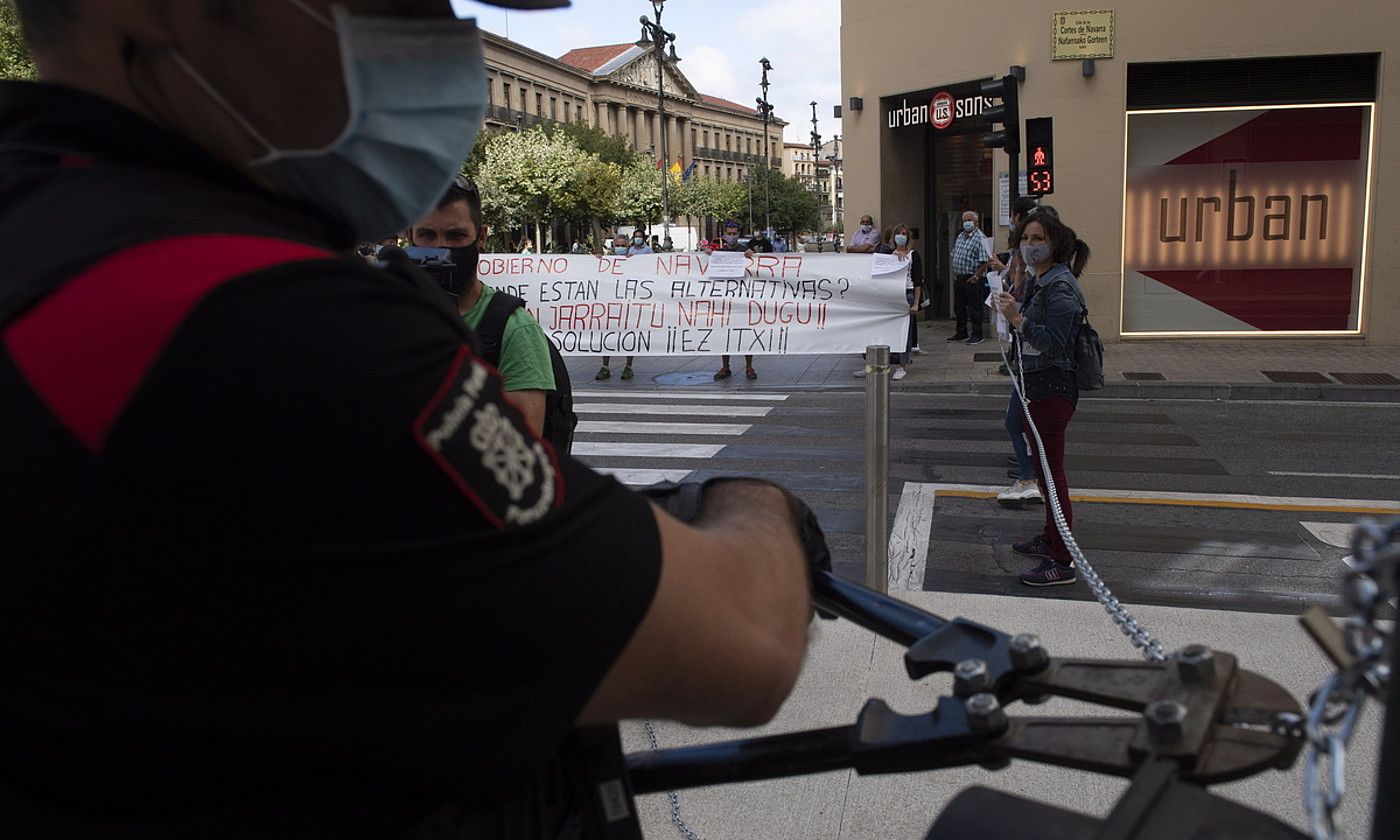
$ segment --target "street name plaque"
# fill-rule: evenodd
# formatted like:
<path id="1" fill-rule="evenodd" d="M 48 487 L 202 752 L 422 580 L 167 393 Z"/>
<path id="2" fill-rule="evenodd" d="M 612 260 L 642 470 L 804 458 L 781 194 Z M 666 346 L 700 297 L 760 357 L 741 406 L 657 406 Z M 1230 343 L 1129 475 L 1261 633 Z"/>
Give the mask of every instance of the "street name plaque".
<path id="1" fill-rule="evenodd" d="M 1052 31 L 1052 60 L 1076 60 L 1094 58 L 1112 58 L 1114 54 L 1114 10 L 1094 10 L 1090 11 L 1066 11 L 1054 13 Z"/>

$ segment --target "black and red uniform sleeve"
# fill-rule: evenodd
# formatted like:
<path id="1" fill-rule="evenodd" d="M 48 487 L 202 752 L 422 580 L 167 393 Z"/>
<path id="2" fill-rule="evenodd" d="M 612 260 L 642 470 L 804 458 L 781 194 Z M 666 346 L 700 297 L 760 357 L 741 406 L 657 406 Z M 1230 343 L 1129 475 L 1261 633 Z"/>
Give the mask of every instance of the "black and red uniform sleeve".
<path id="1" fill-rule="evenodd" d="M 34 370 L 5 358 L 0 385 L 21 407 L 0 423 L 0 458 L 24 493 L 6 494 L 19 551 L 6 551 L 0 606 L 4 674 L 29 676 L 0 686 L 0 756 L 5 782 L 56 808 L 166 817 L 264 807 L 269 816 L 300 808 L 305 820 L 418 815 L 444 801 L 489 799 L 548 762 L 575 717 L 640 623 L 658 584 L 661 547 L 646 501 L 547 448 L 503 398 L 496 374 L 473 355 L 462 322 L 429 287 L 351 262 L 306 259 L 211 285 L 163 336 L 124 381 L 97 423 L 82 399 L 64 410 L 61 382 L 39 388 Z M 130 348 L 111 338 L 136 332 L 142 308 L 86 308 L 80 321 L 55 324 L 81 348 L 64 363 L 107 365 Z M 25 436 L 42 450 L 19 453 Z"/>

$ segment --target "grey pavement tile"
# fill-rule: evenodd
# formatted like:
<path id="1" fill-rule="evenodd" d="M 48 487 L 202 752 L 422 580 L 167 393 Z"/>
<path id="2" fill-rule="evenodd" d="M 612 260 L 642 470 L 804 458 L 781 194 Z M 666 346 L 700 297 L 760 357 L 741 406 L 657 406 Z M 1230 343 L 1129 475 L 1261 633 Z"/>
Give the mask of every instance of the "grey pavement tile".
<path id="1" fill-rule="evenodd" d="M 681 792 L 681 815 L 707 840 L 814 838 L 848 840 L 919 840 L 942 808 L 960 790 L 974 784 L 1061 803 L 1084 814 L 1105 815 L 1126 786 L 1123 780 L 1018 761 L 998 772 L 972 768 L 865 777 L 846 771 L 805 778 L 743 784 Z M 772 724 L 748 734 L 767 734 L 851 723 L 866 697 L 882 697 L 897 711 L 908 715 L 931 709 L 936 695 L 948 691 L 946 675 L 911 682 L 904 673 L 900 649 L 844 622 L 818 624 L 799 687 Z M 1296 698 L 1306 698 L 1328 673 L 1328 665 L 1290 616 L 1133 605 L 1133 613 L 1171 649 L 1193 642 L 1240 654 L 1241 665 L 1278 682 Z M 1079 601 L 927 592 L 899 596 L 946 618 L 961 616 L 1011 632 L 1036 631 L 1053 656 L 1132 658 L 1131 650 L 1097 604 Z M 1373 704 L 1362 715 L 1348 756 L 1348 796 L 1340 815 L 1341 827 L 1348 836 L 1364 836 L 1373 807 L 1381 720 Z M 1265 811 L 1301 829 L 1304 825 L 1301 760 L 1291 768 L 1212 788 L 1217 793 Z M 665 795 L 652 795 L 638 802 L 648 838 L 675 837 Z M 739 734 L 729 730 L 701 730 L 667 724 L 658 728 L 664 746 L 675 746 L 724 739 Z M 1100 715 L 1114 712 L 1058 698 L 1038 707 L 1012 706 L 1013 715 Z M 646 744 L 639 724 L 623 724 L 625 748 L 636 751 Z"/>

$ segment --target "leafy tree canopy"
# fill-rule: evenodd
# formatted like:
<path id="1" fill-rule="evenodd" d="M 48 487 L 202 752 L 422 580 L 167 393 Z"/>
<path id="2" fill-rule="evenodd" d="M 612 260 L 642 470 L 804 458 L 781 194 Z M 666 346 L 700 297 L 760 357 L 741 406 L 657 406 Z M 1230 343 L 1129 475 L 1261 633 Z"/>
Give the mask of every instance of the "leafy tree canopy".
<path id="1" fill-rule="evenodd" d="M 36 78 L 36 70 L 22 36 L 20 24 L 16 8 L 10 0 L 0 0 L 0 78 L 31 80 Z"/>

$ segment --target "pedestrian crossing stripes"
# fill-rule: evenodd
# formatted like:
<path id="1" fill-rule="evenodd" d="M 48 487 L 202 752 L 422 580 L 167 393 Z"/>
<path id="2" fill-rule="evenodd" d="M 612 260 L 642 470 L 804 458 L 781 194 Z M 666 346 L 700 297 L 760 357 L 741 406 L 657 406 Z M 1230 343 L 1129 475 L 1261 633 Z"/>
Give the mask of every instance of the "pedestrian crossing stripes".
<path id="1" fill-rule="evenodd" d="M 640 403 L 575 403 L 573 407 L 575 412 L 581 416 L 589 414 L 675 415 L 681 415 L 690 417 L 705 416 L 728 417 L 765 417 L 772 409 L 768 406 L 715 405 Z"/>
<path id="2" fill-rule="evenodd" d="M 586 401 L 574 403 L 574 409 L 580 417 L 572 454 L 601 473 L 609 474 L 628 486 L 645 486 L 664 481 L 679 482 L 694 472 L 686 462 L 698 468 L 724 451 L 728 443 L 681 442 L 681 438 L 737 439 L 754 429 L 751 423 L 724 422 L 733 418 L 765 418 L 775 405 L 786 401 L 789 395 L 756 393 L 728 394 L 659 391 L 618 393 L 593 390 L 574 392 Z M 665 467 L 635 465 L 641 458 L 664 462 Z M 654 418 L 663 417 L 677 417 L 676 423 Z M 740 405 L 740 401 L 759 404 Z M 619 435 L 633 438 L 618 440 Z"/>
<path id="3" fill-rule="evenodd" d="M 750 392 L 738 393 L 678 393 L 674 391 L 644 391 L 630 390 L 625 393 L 603 390 L 576 390 L 572 392 L 574 397 L 590 398 L 611 398 L 622 397 L 632 400 L 668 400 L 681 399 L 689 401 L 744 401 L 783 402 L 790 396 L 786 394 Z"/>
<path id="4" fill-rule="evenodd" d="M 1291 612 L 1304 602 L 1332 603 L 1355 515 L 1400 512 L 1400 502 L 1385 501 L 1378 491 L 1347 499 L 1346 484 L 1312 498 L 1293 493 L 1296 479 L 1245 466 L 1196 427 L 1182 426 L 1170 415 L 1115 411 L 1091 404 L 1076 421 L 1079 434 L 1069 455 L 1074 499 L 1087 504 L 1076 511 L 1075 537 L 1121 598 L 1156 603 Z M 676 389 L 606 392 L 595 389 L 579 393 L 575 454 L 593 468 L 631 487 L 750 474 L 780 483 L 808 501 L 832 544 L 833 562 L 846 577 L 864 578 L 863 404 L 859 396 L 821 392 L 785 395 L 697 393 Z M 975 400 L 942 399 L 931 403 L 895 402 L 892 424 L 887 581 L 890 590 L 1021 593 L 1013 572 L 1022 562 L 1008 546 L 1042 526 L 1043 508 L 1005 508 L 994 501 L 1007 466 L 1000 408 L 988 410 Z M 1388 463 L 1364 475 L 1373 480 L 1397 471 Z M 1359 480 L 1339 469 L 1334 482 Z M 1271 581 L 1274 568 L 1289 572 Z M 1061 597 L 1090 597 L 1075 590 Z"/>
<path id="5" fill-rule="evenodd" d="M 575 441 L 572 454 L 582 457 L 590 456 L 664 458 L 674 460 L 707 459 L 712 458 L 723 449 L 724 445 L 698 444 L 639 443 L 623 443 Z"/>
<path id="6" fill-rule="evenodd" d="M 752 425 L 743 424 L 705 423 L 626 421 L 580 421 L 576 428 L 576 434 L 592 434 L 667 435 L 707 436 L 739 436 L 748 431 Z"/>

